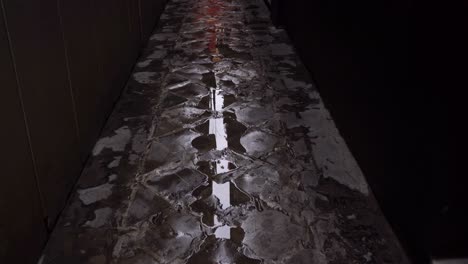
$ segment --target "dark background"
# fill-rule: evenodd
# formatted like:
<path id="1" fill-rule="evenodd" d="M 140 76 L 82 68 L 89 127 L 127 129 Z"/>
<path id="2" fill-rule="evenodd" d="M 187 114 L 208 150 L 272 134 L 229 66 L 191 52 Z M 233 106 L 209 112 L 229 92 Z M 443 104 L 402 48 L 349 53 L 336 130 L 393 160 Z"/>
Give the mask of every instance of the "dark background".
<path id="1" fill-rule="evenodd" d="M 467 46 L 468 9 L 466 3 L 434 3 L 405 0 L 385 1 L 365 0 L 351 1 L 329 0 L 273 0 L 271 7 L 274 22 L 287 30 L 304 62 L 312 74 L 317 86 L 339 129 L 364 172 L 373 192 L 392 227 L 414 263 L 428 263 L 430 258 L 468 257 L 468 181 L 463 167 L 465 134 L 462 128 L 467 119 L 464 113 L 467 70 L 466 50 Z"/>

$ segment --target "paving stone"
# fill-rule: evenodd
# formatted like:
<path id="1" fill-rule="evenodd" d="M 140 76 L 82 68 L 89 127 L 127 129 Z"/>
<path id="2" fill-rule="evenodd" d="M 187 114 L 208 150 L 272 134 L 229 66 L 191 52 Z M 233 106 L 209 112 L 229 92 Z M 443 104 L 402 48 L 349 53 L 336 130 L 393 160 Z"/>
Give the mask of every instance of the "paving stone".
<path id="1" fill-rule="evenodd" d="M 273 27 L 263 0 L 170 0 L 125 90 L 101 136 L 69 202 L 44 251 L 43 263 L 162 263 L 166 264 L 253 263 L 291 264 L 310 263 L 407 263 L 406 257 L 383 217 L 359 167 L 336 128 L 316 89 L 284 31 Z"/>

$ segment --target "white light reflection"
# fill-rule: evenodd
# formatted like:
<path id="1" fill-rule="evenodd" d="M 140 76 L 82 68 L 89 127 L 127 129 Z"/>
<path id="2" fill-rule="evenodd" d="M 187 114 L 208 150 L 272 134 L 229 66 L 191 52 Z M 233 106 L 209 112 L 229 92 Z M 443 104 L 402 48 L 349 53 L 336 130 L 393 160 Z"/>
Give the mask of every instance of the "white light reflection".
<path id="1" fill-rule="evenodd" d="M 225 150 L 228 146 L 226 129 L 224 123 L 224 117 L 219 117 L 219 112 L 223 109 L 224 103 L 224 98 L 220 91 L 215 89 L 211 89 L 211 93 L 210 108 L 214 112 L 216 117 L 209 119 L 209 134 L 214 134 L 216 141 L 216 150 Z"/>
<path id="2" fill-rule="evenodd" d="M 219 184 L 213 181 L 212 185 L 213 189 L 212 194 L 218 198 L 220 202 L 221 206 L 222 209 L 226 209 L 231 206 L 230 201 L 230 182 L 227 182 L 223 184 Z"/>
<path id="3" fill-rule="evenodd" d="M 216 150 L 225 150 L 228 146 L 226 129 L 224 123 L 224 117 L 222 116 L 222 112 L 224 105 L 224 98 L 220 90 L 215 89 L 211 89 L 210 109 L 214 112 L 214 117 L 209 120 L 209 134 L 215 134 Z M 226 209 L 231 206 L 230 199 L 230 182 L 219 184 L 213 181 L 212 186 L 212 195 L 218 198 L 222 209 Z M 216 214 L 214 217 L 214 223 L 216 227 L 215 234 L 216 237 L 222 239 L 230 239 L 230 227 L 219 222 Z M 225 159 L 220 159 L 215 161 L 216 163 L 216 174 L 224 173 L 229 171 L 229 161 Z"/>
<path id="4" fill-rule="evenodd" d="M 218 226 L 215 231 L 215 236 L 216 238 L 225 239 L 229 239 L 231 238 L 230 231 L 231 227 L 224 225 L 221 226 L 222 223 L 220 222 L 219 221 L 216 215 L 214 217 L 214 222 L 215 226 Z"/>

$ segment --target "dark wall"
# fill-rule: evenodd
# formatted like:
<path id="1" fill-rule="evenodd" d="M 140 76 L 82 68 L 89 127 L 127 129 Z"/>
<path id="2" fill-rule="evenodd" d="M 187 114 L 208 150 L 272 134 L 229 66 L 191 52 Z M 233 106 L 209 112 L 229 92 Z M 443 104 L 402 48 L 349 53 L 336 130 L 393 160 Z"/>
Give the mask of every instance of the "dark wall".
<path id="1" fill-rule="evenodd" d="M 90 151 L 104 123 L 127 80 L 142 47 L 148 38 L 164 7 L 165 0 L 43 0 L 39 1 L 23 0 L 1 0 L 0 25 L 0 78 L 1 82 L 0 112 L 3 122 L 1 132 L 2 147 L 2 178 L 0 204 L 2 215 L 0 222 L 0 263 L 35 263 L 47 238 L 47 232 L 51 230 L 60 213 Z"/>
<path id="2" fill-rule="evenodd" d="M 1 263 L 33 263 L 40 252 L 41 245 L 46 241 L 46 228 L 43 221 L 43 213 L 36 183 L 36 179 L 27 132 L 23 116 L 23 111 L 18 91 L 14 66 L 10 56 L 8 39 L 2 13 L 0 13 L 0 79 L 2 95 L 0 97 L 0 117 L 2 121 L 0 132 L 0 143 L 2 147 L 2 167 L 1 171 L 2 179 L 0 186 L 0 206 L 1 210 L 0 227 L 0 257 Z M 22 248 L 30 248 L 30 254 L 19 253 L 17 248 L 20 244 Z"/>
<path id="3" fill-rule="evenodd" d="M 442 4 L 429 2 L 425 4 L 414 4 L 414 24 L 416 36 L 414 40 L 414 71 L 415 79 L 420 84 L 423 97 L 427 102 L 426 106 L 419 111 L 420 118 L 424 120 L 425 124 L 423 138 L 426 143 L 423 150 L 429 156 L 423 166 L 431 169 L 425 184 L 430 187 L 427 196 L 430 225 L 429 230 L 430 251 L 436 257 L 460 257 L 468 258 L 468 193 L 467 189 L 468 181 L 466 170 L 466 156 L 468 130 L 466 124 L 466 104 L 468 81 L 467 77 L 468 45 L 468 3 L 464 1 L 451 1 Z M 433 14 L 437 14 L 436 19 Z"/>
<path id="4" fill-rule="evenodd" d="M 440 236 L 434 235 L 448 230 L 449 222 L 433 225 L 434 215 L 438 215 L 449 192 L 447 187 L 443 194 L 437 185 L 450 185 L 447 175 L 441 174 L 436 182 L 430 172 L 434 164 L 433 154 L 441 156 L 433 143 L 434 127 L 442 124 L 430 118 L 437 116 L 443 119 L 444 115 L 434 115 L 434 106 L 427 102 L 427 97 L 432 91 L 422 83 L 412 82 L 412 58 L 415 21 L 423 17 L 413 15 L 414 8 L 412 0 L 384 1 L 365 0 L 353 1 L 323 0 L 302 1 L 298 0 L 277 0 L 271 6 L 277 10 L 272 10 L 276 23 L 286 28 L 304 62 L 311 72 L 320 92 L 336 123 L 363 171 L 388 220 L 415 263 L 427 263 L 430 255 L 438 255 L 432 244 L 448 241 L 443 247 L 468 247 L 466 243 L 461 245 L 453 240 L 454 231 L 450 235 Z M 418 47 L 422 51 L 430 41 Z M 435 50 L 424 55 L 434 56 Z M 425 78 L 433 78 L 427 71 Z M 427 31 L 434 30 L 426 24 Z M 423 25 L 427 20 L 417 21 Z"/>
<path id="5" fill-rule="evenodd" d="M 23 99 L 26 122 L 29 129 L 30 143 L 37 172 L 38 184 L 43 194 L 42 198 L 47 216 L 52 221 L 56 218 L 64 204 L 66 196 L 79 172 L 80 165 L 78 147 L 79 143 L 77 125 L 73 106 L 74 102 L 68 79 L 66 60 L 56 1 L 52 0 L 37 1 L 13 0 L 3 0 L 6 21 L 11 45 L 10 49 L 15 65 L 18 89 Z M 64 175 L 74 175 L 69 177 Z"/>

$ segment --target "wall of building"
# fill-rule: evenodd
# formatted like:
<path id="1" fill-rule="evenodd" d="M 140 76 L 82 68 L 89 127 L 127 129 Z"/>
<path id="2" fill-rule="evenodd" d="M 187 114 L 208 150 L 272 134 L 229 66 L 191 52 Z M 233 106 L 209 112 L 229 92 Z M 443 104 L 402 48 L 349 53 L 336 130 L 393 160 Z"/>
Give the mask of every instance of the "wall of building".
<path id="1" fill-rule="evenodd" d="M 1 155 L 2 165 L 2 182 L 0 189 L 0 209 L 2 213 L 0 220 L 0 263 L 35 263 L 47 237 L 65 204 L 68 196 L 104 123 L 127 80 L 141 48 L 146 42 L 164 7 L 165 0 L 44 0 L 40 1 L 24 0 L 0 0 L 0 78 L 1 82 L 0 113 L 3 122 L 0 137 L 3 148 Z"/>

